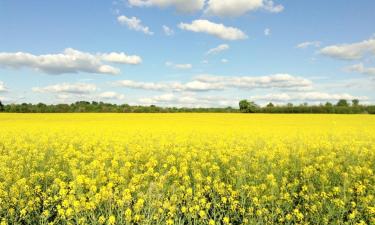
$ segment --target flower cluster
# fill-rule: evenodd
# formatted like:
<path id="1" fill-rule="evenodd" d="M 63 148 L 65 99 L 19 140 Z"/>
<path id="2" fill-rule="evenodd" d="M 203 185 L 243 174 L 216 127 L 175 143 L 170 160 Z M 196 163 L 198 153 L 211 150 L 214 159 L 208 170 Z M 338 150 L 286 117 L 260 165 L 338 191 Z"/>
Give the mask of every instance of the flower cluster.
<path id="1" fill-rule="evenodd" d="M 254 115 L 232 114 L 90 114 L 29 115 L 0 114 L 0 224 L 191 224 L 375 224 L 375 117 L 363 115 L 351 116 L 329 115 Z"/>

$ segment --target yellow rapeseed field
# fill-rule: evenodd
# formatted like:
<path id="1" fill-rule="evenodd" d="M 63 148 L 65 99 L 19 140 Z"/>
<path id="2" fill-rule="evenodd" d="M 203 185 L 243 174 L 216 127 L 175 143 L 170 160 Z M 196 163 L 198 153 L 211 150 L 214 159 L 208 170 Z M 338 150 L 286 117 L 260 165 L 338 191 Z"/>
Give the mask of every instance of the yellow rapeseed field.
<path id="1" fill-rule="evenodd" d="M 0 224 L 211 224 L 375 224 L 375 117 L 367 115 L 293 115 L 229 114 L 0 114 Z"/>

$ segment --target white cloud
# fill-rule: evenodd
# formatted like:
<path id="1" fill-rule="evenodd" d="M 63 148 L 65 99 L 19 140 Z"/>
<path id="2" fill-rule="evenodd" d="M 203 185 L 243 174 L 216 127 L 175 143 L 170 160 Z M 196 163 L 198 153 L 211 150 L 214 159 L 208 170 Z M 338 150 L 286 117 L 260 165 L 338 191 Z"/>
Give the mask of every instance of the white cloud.
<path id="1" fill-rule="evenodd" d="M 351 99 L 368 100 L 368 97 L 364 96 L 353 96 L 349 94 L 333 94 L 321 92 L 306 92 L 304 93 L 297 93 L 289 94 L 285 93 L 269 94 L 261 96 L 255 96 L 251 97 L 251 100 L 257 101 L 274 101 L 278 102 L 297 101 L 334 101 L 342 99 L 353 100 Z"/>
<path id="2" fill-rule="evenodd" d="M 233 27 L 228 27 L 222 24 L 219 24 L 211 22 L 207 20 L 195 20 L 190 24 L 184 23 L 180 23 L 179 26 L 180 29 L 195 32 L 207 33 L 208 34 L 213 35 L 219 38 L 227 40 L 238 40 L 247 39 L 247 35 L 244 32 L 237 28 Z"/>
<path id="3" fill-rule="evenodd" d="M 221 59 L 221 62 L 223 63 L 227 63 L 230 62 L 226 59 Z"/>
<path id="4" fill-rule="evenodd" d="M 163 27 L 162 27 L 164 32 L 166 36 L 170 36 L 174 35 L 174 30 L 169 27 L 165 25 L 163 25 Z"/>
<path id="5" fill-rule="evenodd" d="M 139 19 L 135 17 L 132 17 L 130 18 L 124 15 L 122 15 L 117 17 L 118 22 L 122 25 L 125 25 L 131 30 L 139 31 L 144 33 L 148 35 L 153 35 L 153 32 L 150 31 L 149 27 L 142 25 L 142 21 Z"/>
<path id="6" fill-rule="evenodd" d="M 364 63 L 361 63 L 357 64 L 350 66 L 344 69 L 348 72 L 356 72 L 368 75 L 375 75 L 375 67 L 366 67 L 362 64 Z"/>
<path id="7" fill-rule="evenodd" d="M 271 35 L 271 29 L 270 28 L 266 28 L 264 31 L 264 35 L 267 36 Z"/>
<path id="8" fill-rule="evenodd" d="M 110 91 L 106 92 L 103 92 L 98 95 L 98 97 L 102 98 L 103 99 L 108 99 L 123 100 L 125 97 L 125 95 Z"/>
<path id="9" fill-rule="evenodd" d="M 141 57 L 134 55 L 129 56 L 124 53 L 119 53 L 113 52 L 111 53 L 107 53 L 101 54 L 101 59 L 104 61 L 115 63 L 124 64 L 138 65 L 138 64 L 142 63 L 142 61 Z"/>
<path id="10" fill-rule="evenodd" d="M 213 54 L 217 54 L 224 51 L 228 50 L 231 47 L 227 44 L 222 44 L 218 46 L 207 51 L 206 54 L 209 55 Z"/>
<path id="11" fill-rule="evenodd" d="M 318 41 L 305 41 L 307 42 L 303 42 L 297 45 L 296 48 L 303 49 L 307 48 L 311 46 L 316 47 L 320 47 L 321 43 Z"/>
<path id="12" fill-rule="evenodd" d="M 224 17 L 225 16 L 235 17 L 236 16 L 240 16 L 248 12 L 257 10 L 262 9 L 266 10 L 270 12 L 277 13 L 283 11 L 284 7 L 281 5 L 275 5 L 272 0 L 208 0 L 208 5 L 205 13 L 209 15 L 220 16 Z"/>
<path id="13" fill-rule="evenodd" d="M 321 49 L 320 52 L 323 55 L 328 56 L 334 58 L 346 60 L 354 60 L 363 58 L 366 54 L 371 54 L 375 55 L 375 38 L 371 38 L 371 39 L 360 42 L 349 44 L 344 44 L 328 46 Z"/>
<path id="14" fill-rule="evenodd" d="M 4 82 L 0 81 L 0 92 L 6 92 L 7 90 L 6 86 L 5 86 Z"/>
<path id="15" fill-rule="evenodd" d="M 187 91 L 206 91 L 221 90 L 233 88 L 242 89 L 256 89 L 260 88 L 271 89 L 282 89 L 286 91 L 304 91 L 312 89 L 312 82 L 304 78 L 294 76 L 287 74 L 276 74 L 274 75 L 254 77 L 250 76 L 237 77 L 233 76 L 224 76 L 202 75 L 196 77 L 191 81 L 185 83 L 179 82 L 140 82 L 128 80 L 124 80 L 115 82 L 115 85 L 128 88 L 149 90 L 158 91 L 178 92 Z"/>
<path id="16" fill-rule="evenodd" d="M 143 98 L 139 99 L 139 102 L 145 104 L 152 104 L 164 102 L 170 102 L 176 100 L 174 94 L 173 94 L 167 93 L 169 94 L 165 94 L 157 96 L 147 98 Z"/>
<path id="17" fill-rule="evenodd" d="M 60 83 L 62 84 L 57 84 L 44 87 L 36 87 L 32 88 L 33 93 L 34 92 L 43 93 L 48 93 L 77 94 L 86 94 L 91 93 L 96 91 L 97 89 L 96 85 L 92 84 L 82 83 Z"/>
<path id="18" fill-rule="evenodd" d="M 274 75 L 262 76 L 244 76 L 240 77 L 234 76 L 223 76 L 203 75 L 195 77 L 195 80 L 207 83 L 225 86 L 225 87 L 236 88 L 250 89 L 261 88 L 273 88 L 290 89 L 307 88 L 311 88 L 312 84 L 310 80 L 304 78 L 291 75 L 287 74 L 272 74 Z"/>
<path id="19" fill-rule="evenodd" d="M 192 64 L 176 64 L 171 62 L 167 62 L 164 64 L 168 67 L 171 67 L 176 69 L 185 70 L 191 69 L 193 68 Z"/>
<path id="20" fill-rule="evenodd" d="M 128 80 L 121 80 L 123 81 L 118 81 L 114 83 L 117 87 L 118 86 L 135 89 L 139 89 L 157 91 L 177 92 L 186 91 L 201 91 L 220 90 L 224 88 L 222 85 L 212 84 L 204 82 L 197 81 L 193 81 L 185 83 L 177 82 L 140 82 Z"/>
<path id="21" fill-rule="evenodd" d="M 130 6 L 145 7 L 149 7 L 154 6 L 162 8 L 171 7 L 175 7 L 177 11 L 187 13 L 195 12 L 200 10 L 204 8 L 205 0 L 129 0 L 128 2 Z"/>
<path id="22" fill-rule="evenodd" d="M 120 70 L 110 65 L 105 64 L 102 62 L 108 62 L 126 64 L 139 64 L 143 60 L 138 56 L 128 56 L 124 53 L 104 53 L 92 54 L 76 50 L 71 48 L 67 48 L 61 54 L 55 54 L 35 55 L 28 53 L 21 52 L 9 53 L 4 52 L 0 53 L 0 66 L 17 69 L 24 68 L 32 68 L 45 73 L 50 74 L 79 73 L 78 72 L 105 74 L 110 74 L 114 75 L 120 73 Z"/>
<path id="23" fill-rule="evenodd" d="M 218 107 L 237 106 L 239 102 L 235 99 L 229 99 L 225 97 L 217 96 L 198 96 L 194 94 L 190 93 L 182 93 L 181 95 L 177 95 L 172 93 L 168 93 L 162 95 L 138 99 L 138 103 L 145 105 L 150 105 L 152 104 L 165 106 L 190 107 L 194 108 L 203 107 Z"/>

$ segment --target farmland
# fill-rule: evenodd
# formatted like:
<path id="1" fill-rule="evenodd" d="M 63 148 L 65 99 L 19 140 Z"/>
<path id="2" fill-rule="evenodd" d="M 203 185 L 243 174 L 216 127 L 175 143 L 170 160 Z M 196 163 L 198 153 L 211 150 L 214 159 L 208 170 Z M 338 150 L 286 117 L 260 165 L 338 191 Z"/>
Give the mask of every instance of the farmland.
<path id="1" fill-rule="evenodd" d="M 375 117 L 368 115 L 277 115 L 253 114 L 5 114 L 0 114 L 0 224 L 7 224 L 233 224 L 375 224 Z"/>

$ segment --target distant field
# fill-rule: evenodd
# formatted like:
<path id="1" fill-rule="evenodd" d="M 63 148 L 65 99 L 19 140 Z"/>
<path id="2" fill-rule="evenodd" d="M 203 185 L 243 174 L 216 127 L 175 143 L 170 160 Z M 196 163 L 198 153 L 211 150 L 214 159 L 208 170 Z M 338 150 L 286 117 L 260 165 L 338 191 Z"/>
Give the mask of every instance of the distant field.
<path id="1" fill-rule="evenodd" d="M 295 224 L 375 224 L 375 117 L 370 115 L 336 115 L 228 114 L 0 114 L 0 220 L 1 224 L 98 224 Z"/>

